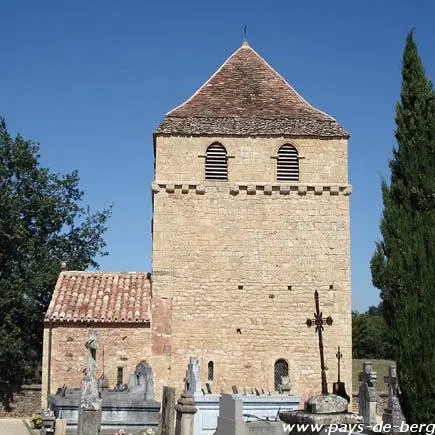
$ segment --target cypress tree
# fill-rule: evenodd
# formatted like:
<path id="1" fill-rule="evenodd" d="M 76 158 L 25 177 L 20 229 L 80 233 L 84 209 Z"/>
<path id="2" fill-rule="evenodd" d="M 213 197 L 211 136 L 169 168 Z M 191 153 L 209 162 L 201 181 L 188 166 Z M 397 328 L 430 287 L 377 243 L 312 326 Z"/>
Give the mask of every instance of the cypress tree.
<path id="1" fill-rule="evenodd" d="M 432 423 L 435 416 L 435 96 L 432 85 L 427 77 L 412 32 L 408 34 L 403 56 L 401 99 L 396 108 L 396 134 L 397 146 L 393 151 L 393 157 L 390 161 L 391 179 L 389 185 L 383 179 L 382 186 L 384 208 L 380 226 L 382 238 L 378 243 L 371 262 L 373 284 L 380 289 L 384 316 L 390 328 L 397 365 L 401 395 L 400 399 L 405 417 L 409 423 Z"/>

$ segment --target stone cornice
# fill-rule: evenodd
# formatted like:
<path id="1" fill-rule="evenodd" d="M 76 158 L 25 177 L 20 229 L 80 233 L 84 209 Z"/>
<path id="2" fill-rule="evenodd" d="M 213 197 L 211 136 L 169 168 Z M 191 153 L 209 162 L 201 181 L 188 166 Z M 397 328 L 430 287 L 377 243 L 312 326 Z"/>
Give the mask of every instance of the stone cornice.
<path id="1" fill-rule="evenodd" d="M 193 183 L 178 183 L 154 182 L 151 187 L 153 193 L 165 192 L 170 193 L 174 193 L 178 191 L 184 194 L 194 193 L 204 195 L 209 189 L 214 190 L 217 188 L 222 191 L 226 187 L 231 195 L 237 195 L 241 194 L 254 195 L 258 194 L 271 195 L 279 194 L 284 195 L 321 195 L 325 194 L 334 195 L 342 195 L 347 196 L 351 194 L 352 188 L 351 184 L 341 183 L 326 183 L 322 184 L 318 183 L 248 183 L 221 182 L 199 184 Z"/>

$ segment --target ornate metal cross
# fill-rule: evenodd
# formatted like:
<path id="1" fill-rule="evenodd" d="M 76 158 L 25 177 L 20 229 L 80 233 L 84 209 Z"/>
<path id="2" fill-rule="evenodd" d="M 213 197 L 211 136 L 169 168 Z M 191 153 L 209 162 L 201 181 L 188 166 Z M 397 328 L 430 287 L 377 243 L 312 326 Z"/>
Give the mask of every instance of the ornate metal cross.
<path id="1" fill-rule="evenodd" d="M 323 337 L 322 334 L 324 330 L 324 325 L 332 326 L 333 320 L 331 316 L 329 316 L 324 320 L 319 304 L 319 295 L 317 289 L 314 294 L 315 303 L 316 311 L 314 314 L 314 319 L 307 319 L 306 323 L 308 327 L 316 325 L 315 332 L 318 333 L 321 368 L 322 395 L 328 395 L 328 389 L 326 375 L 326 369 L 324 357 Z"/>
<path id="2" fill-rule="evenodd" d="M 338 346 L 338 350 L 336 354 L 336 357 L 338 361 L 338 380 L 339 384 L 341 382 L 340 375 L 340 366 L 341 360 L 343 356 L 343 355 L 340 350 L 340 346 Z"/>

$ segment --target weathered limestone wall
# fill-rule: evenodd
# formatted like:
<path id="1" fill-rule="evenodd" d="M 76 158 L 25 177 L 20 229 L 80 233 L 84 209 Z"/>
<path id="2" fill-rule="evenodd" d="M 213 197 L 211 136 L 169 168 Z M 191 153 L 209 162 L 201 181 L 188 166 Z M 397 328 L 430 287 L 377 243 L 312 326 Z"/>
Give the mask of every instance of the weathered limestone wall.
<path id="1" fill-rule="evenodd" d="M 123 367 L 123 382 L 127 384 L 129 375 L 133 372 L 137 364 L 142 360 L 150 361 L 151 353 L 151 337 L 149 325 L 136 325 L 128 326 L 115 324 L 111 327 L 100 327 L 96 325 L 87 326 L 79 323 L 77 324 L 66 324 L 54 325 L 52 329 L 51 350 L 51 359 L 50 394 L 54 394 L 56 390 L 64 385 L 71 387 L 80 387 L 87 361 L 87 355 L 85 347 L 89 329 L 95 330 L 97 334 L 99 347 L 97 353 L 97 378 L 103 373 L 103 367 L 111 388 L 116 386 L 118 367 Z M 46 406 L 48 384 L 47 380 L 48 372 L 49 342 L 50 327 L 46 325 L 44 329 L 44 342 L 42 384 L 42 407 Z M 104 365 L 103 362 L 103 349 L 104 351 Z"/>
<path id="2" fill-rule="evenodd" d="M 279 147 L 284 144 L 291 143 L 297 148 L 299 156 L 300 178 L 300 183 L 347 183 L 348 179 L 347 152 L 347 139 L 307 139 L 278 137 L 274 138 L 206 137 L 156 137 L 156 161 L 155 178 L 156 182 L 181 183 L 191 182 L 196 183 L 204 181 L 204 171 L 205 155 L 207 147 L 214 142 L 218 142 L 225 146 L 228 156 L 229 182 L 273 182 L 276 178 L 276 159 Z"/>
<path id="3" fill-rule="evenodd" d="M 231 385 L 274 389 L 274 362 L 280 358 L 288 359 L 293 393 L 305 397 L 321 390 L 317 335 L 304 324 L 314 310 L 313 290 L 319 290 L 323 312 L 334 317 L 334 325 L 327 328 L 325 340 L 329 382 L 337 380 L 335 350 L 339 344 L 343 352 L 342 376 L 349 390 L 351 385 L 351 334 L 349 200 L 350 187 L 347 183 L 347 144 L 345 140 L 287 140 L 280 138 L 222 138 L 218 140 L 227 147 L 229 159 L 229 182 L 205 182 L 204 177 L 204 155 L 206 147 L 217 139 L 156 137 L 156 179 L 154 185 L 153 264 L 153 294 L 167 298 L 172 307 L 170 384 L 181 389 L 189 356 L 198 356 L 201 368 L 201 380 L 207 380 L 207 361 L 214 361 L 213 390 L 230 392 Z M 275 178 L 276 154 L 280 145 L 289 142 L 297 146 L 300 157 L 300 184 L 276 183 Z"/>

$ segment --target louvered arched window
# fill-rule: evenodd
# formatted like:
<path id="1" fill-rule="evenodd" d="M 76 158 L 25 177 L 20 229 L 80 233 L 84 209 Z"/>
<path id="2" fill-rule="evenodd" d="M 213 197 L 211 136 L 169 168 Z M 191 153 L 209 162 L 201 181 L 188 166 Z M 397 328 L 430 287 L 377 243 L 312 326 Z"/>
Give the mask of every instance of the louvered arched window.
<path id="1" fill-rule="evenodd" d="M 206 152 L 205 171 L 205 180 L 228 181 L 228 172 L 227 153 L 225 147 L 219 143 L 213 143 L 208 147 Z"/>
<path id="2" fill-rule="evenodd" d="M 299 164 L 298 151 L 293 145 L 285 144 L 280 147 L 278 151 L 277 166 L 277 181 L 284 181 L 299 182 Z"/>

